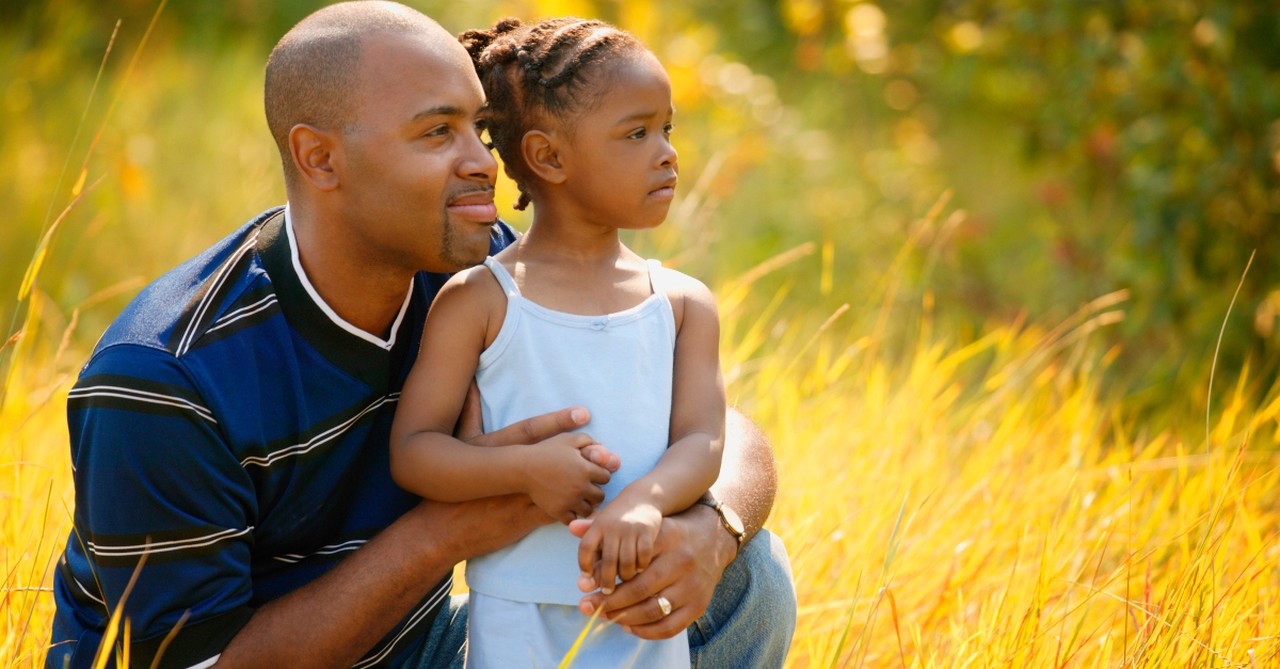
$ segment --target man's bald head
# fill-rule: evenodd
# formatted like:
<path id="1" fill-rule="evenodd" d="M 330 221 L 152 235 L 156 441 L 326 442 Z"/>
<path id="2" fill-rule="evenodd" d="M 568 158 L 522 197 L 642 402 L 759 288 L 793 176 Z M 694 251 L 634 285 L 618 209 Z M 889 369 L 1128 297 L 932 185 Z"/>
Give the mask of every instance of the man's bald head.
<path id="1" fill-rule="evenodd" d="M 309 15 L 282 37 L 270 55 L 265 72 L 264 101 L 268 126 L 280 152 L 287 185 L 292 185 L 298 176 L 289 148 L 289 134 L 294 125 L 305 124 L 326 130 L 349 129 L 354 123 L 361 44 L 373 35 L 419 35 L 449 44 L 457 41 L 436 22 L 418 11 L 398 3 L 379 0 L 358 0 L 330 5 Z"/>

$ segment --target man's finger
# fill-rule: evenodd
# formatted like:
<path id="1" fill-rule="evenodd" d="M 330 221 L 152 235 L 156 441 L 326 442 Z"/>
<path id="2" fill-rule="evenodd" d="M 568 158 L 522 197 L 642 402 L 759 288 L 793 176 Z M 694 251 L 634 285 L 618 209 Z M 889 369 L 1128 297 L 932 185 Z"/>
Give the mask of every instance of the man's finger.
<path id="1" fill-rule="evenodd" d="M 590 417 L 588 410 L 580 406 L 563 409 L 523 420 L 493 432 L 474 436 L 469 442 L 478 445 L 507 445 L 536 443 L 586 424 Z"/>
<path id="2" fill-rule="evenodd" d="M 649 569 L 640 573 L 633 579 L 617 585 L 612 594 L 607 597 L 608 609 L 612 620 L 616 612 L 623 611 L 652 597 L 651 593 L 660 591 L 674 583 L 674 578 L 666 578 L 661 575 L 660 570 Z M 593 593 L 584 598 L 590 601 L 593 608 L 598 608 L 605 605 L 606 599 L 601 593 Z"/>
<path id="3" fill-rule="evenodd" d="M 651 597 L 649 601 L 637 607 L 651 608 L 657 613 L 646 616 L 658 615 L 658 620 L 652 623 L 636 625 L 627 625 L 623 628 L 631 634 L 640 638 L 653 640 L 666 639 L 682 633 L 691 625 L 696 618 L 691 612 L 693 609 L 672 603 L 673 611 L 667 615 L 662 615 L 656 598 Z"/>

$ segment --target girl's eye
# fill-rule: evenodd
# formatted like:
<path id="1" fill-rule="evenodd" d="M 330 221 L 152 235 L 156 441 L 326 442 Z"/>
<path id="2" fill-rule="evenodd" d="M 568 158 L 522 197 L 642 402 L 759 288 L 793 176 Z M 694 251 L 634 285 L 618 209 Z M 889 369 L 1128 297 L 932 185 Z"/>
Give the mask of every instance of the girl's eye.
<path id="1" fill-rule="evenodd" d="M 630 139 L 640 139 L 646 136 L 646 128 L 639 128 L 630 133 L 627 137 Z"/>
<path id="2" fill-rule="evenodd" d="M 666 123 L 663 127 L 664 136 L 665 135 L 669 137 L 673 131 L 674 126 L 670 123 Z"/>

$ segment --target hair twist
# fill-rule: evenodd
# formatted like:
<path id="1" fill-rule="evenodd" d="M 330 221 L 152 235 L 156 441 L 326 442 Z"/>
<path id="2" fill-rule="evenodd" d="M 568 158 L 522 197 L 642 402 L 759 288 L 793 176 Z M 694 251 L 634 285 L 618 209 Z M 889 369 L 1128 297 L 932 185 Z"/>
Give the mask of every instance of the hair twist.
<path id="1" fill-rule="evenodd" d="M 645 51 L 644 47 L 632 36 L 604 22 L 571 17 L 564 17 L 527 25 L 514 18 L 503 19 L 487 30 L 473 30 L 462 33 L 459 39 L 470 55 L 489 102 L 489 136 L 503 163 L 505 171 L 515 182 L 521 192 L 514 208 L 521 211 L 532 202 L 536 182 L 520 151 L 520 143 L 527 132 L 551 120 L 572 125 L 571 115 L 594 104 L 605 92 L 599 85 L 583 86 L 585 72 L 614 57 Z"/>

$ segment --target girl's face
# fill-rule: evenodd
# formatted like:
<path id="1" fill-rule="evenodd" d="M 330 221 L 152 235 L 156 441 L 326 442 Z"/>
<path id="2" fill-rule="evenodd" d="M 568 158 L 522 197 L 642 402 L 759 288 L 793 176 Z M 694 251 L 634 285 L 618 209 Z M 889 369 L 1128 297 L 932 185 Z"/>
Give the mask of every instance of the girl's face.
<path id="1" fill-rule="evenodd" d="M 560 156 L 565 176 L 565 192 L 589 221 L 603 226 L 631 229 L 656 227 L 665 219 L 674 195 L 678 172 L 677 153 L 669 140 L 674 112 L 669 78 L 657 58 L 645 51 L 592 73 L 592 85 L 606 87 L 598 102 L 573 119 L 572 133 Z"/>

